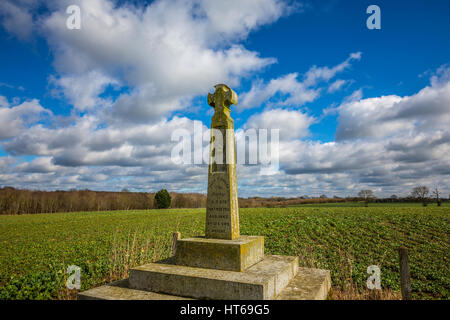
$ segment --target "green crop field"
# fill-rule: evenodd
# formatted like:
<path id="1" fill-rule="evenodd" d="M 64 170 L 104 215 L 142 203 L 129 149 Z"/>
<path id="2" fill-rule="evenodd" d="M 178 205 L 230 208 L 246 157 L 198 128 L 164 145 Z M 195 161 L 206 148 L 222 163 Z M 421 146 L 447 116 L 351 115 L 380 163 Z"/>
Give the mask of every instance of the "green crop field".
<path id="1" fill-rule="evenodd" d="M 360 290 L 366 290 L 367 266 L 376 265 L 381 268 L 381 284 L 383 289 L 399 291 L 399 272 L 397 248 L 401 246 L 409 246 L 413 297 L 420 299 L 450 299 L 449 251 L 450 239 L 450 210 L 448 206 L 439 207 L 433 206 L 423 207 L 415 205 L 391 206 L 372 206 L 363 207 L 315 205 L 285 208 L 257 208 L 240 210 L 241 234 L 264 235 L 266 254 L 298 255 L 302 266 L 331 269 L 333 289 L 344 290 L 349 286 L 355 286 Z M 67 213 L 12 216 L 0 216 L 0 299 L 62 299 L 75 297 L 74 291 L 65 290 L 66 267 L 72 264 L 81 267 L 81 282 L 83 290 L 126 276 L 130 267 L 144 263 L 168 257 L 171 249 L 171 235 L 173 231 L 180 231 L 183 237 L 204 234 L 205 209 L 170 209 L 165 210 Z"/>

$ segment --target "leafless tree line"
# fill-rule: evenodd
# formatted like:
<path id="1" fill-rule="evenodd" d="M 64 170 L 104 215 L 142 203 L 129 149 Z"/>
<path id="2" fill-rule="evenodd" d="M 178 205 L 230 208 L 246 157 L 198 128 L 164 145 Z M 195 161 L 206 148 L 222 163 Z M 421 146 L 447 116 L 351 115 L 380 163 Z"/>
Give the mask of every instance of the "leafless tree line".
<path id="1" fill-rule="evenodd" d="M 399 201 L 397 200 L 404 201 L 410 201 L 421 202 L 425 207 L 429 203 L 434 200 L 436 202 L 437 206 L 441 206 L 443 200 L 442 197 L 442 193 L 437 186 L 433 189 L 431 193 L 427 186 L 418 186 L 413 188 L 410 195 L 402 199 L 395 195 L 393 195 L 389 198 L 392 200 Z M 362 190 L 358 193 L 358 197 L 363 200 L 367 206 L 369 202 L 375 201 L 376 198 L 374 192 L 371 190 Z"/>
<path id="2" fill-rule="evenodd" d="M 154 201 L 155 193 L 121 192 L 100 192 L 88 190 L 58 191 L 36 191 L 16 189 L 10 187 L 0 188 L 0 214 L 7 214 L 11 215 L 24 214 L 67 212 L 90 211 L 127 210 L 152 209 L 155 208 Z M 172 201 L 171 207 L 176 208 L 197 208 L 206 206 L 206 196 L 201 194 L 189 194 L 171 193 Z"/>
<path id="3" fill-rule="evenodd" d="M 130 192 L 125 189 L 121 192 L 109 192 L 85 190 L 59 191 L 36 191 L 16 189 L 11 187 L 0 188 L 0 214 L 7 214 L 11 215 L 22 214 L 92 211 L 129 210 L 152 209 L 156 208 L 154 202 L 155 193 L 148 193 Z M 331 197 L 324 195 L 317 197 L 304 196 L 287 198 L 283 197 L 277 197 L 265 198 L 261 197 L 239 198 L 239 208 L 262 207 L 285 207 L 295 205 L 307 204 L 330 203 L 363 201 L 366 205 L 370 202 L 421 202 L 425 206 L 433 200 L 440 206 L 443 200 L 441 191 L 437 187 L 431 192 L 426 186 L 419 186 L 414 188 L 409 196 L 403 198 L 393 195 L 387 198 L 376 198 L 372 190 L 361 190 L 356 197 L 348 197 L 344 198 L 335 196 Z M 171 192 L 171 208 L 206 208 L 206 195 L 194 193 L 177 193 Z"/>

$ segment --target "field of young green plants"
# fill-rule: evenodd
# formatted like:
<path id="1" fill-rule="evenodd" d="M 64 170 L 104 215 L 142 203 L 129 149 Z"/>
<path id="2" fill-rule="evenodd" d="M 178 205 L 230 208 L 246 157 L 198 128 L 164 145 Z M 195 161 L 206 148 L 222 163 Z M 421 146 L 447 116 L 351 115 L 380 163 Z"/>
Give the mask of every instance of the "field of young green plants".
<path id="1" fill-rule="evenodd" d="M 241 234 L 264 235 L 266 254 L 298 255 L 302 266 L 331 269 L 333 290 L 345 290 L 351 286 L 365 291 L 368 265 L 378 265 L 381 269 L 381 285 L 384 290 L 399 291 L 399 269 L 397 248 L 404 245 L 410 249 L 410 262 L 413 297 L 419 299 L 450 299 L 450 208 L 446 206 L 376 206 L 362 207 L 321 205 L 284 208 L 257 208 L 240 210 Z M 76 297 L 76 290 L 65 289 L 66 270 L 69 265 L 81 266 L 81 291 L 126 276 L 130 267 L 168 257 L 171 251 L 172 232 L 180 231 L 183 237 L 204 234 L 205 209 L 170 209 L 164 210 L 68 213 L 12 216 L 0 216 L 0 299 L 68 299 Z"/>

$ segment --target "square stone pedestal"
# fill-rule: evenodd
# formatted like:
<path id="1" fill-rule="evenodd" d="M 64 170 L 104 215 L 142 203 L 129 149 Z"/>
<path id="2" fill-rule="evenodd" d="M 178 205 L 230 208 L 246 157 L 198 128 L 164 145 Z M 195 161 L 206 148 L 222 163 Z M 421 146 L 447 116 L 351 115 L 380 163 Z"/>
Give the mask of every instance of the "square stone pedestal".
<path id="1" fill-rule="evenodd" d="M 243 272 L 242 271 L 261 261 L 264 257 L 264 237 L 260 236 L 242 236 L 233 240 L 211 239 L 200 237 L 182 239 L 178 240 L 176 246 L 175 265 L 203 268 Z"/>

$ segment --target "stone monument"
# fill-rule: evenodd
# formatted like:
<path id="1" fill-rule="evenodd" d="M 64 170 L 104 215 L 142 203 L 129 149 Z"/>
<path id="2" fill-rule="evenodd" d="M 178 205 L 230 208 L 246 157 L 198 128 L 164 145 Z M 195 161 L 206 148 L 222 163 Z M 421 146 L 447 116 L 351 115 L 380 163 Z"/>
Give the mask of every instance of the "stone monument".
<path id="1" fill-rule="evenodd" d="M 207 238 L 212 238 L 232 240 L 240 237 L 239 224 L 239 216 L 237 190 L 236 157 L 234 129 L 233 120 L 230 115 L 230 108 L 232 104 L 237 104 L 237 94 L 227 86 L 223 84 L 215 85 L 216 90 L 214 94 L 208 94 L 208 104 L 214 108 L 214 114 L 212 118 L 211 128 L 212 130 L 210 148 L 210 161 L 208 173 L 207 207 L 206 226 L 205 234 Z"/>
<path id="2" fill-rule="evenodd" d="M 208 185 L 205 236 L 181 239 L 178 233 L 175 238 L 174 257 L 161 261 L 130 269 L 130 278 L 80 293 L 78 299 L 146 299 L 150 300 L 181 299 L 254 299 L 258 300 L 269 299 L 326 299 L 331 283 L 329 270 L 300 268 L 297 256 L 264 255 L 264 237 L 241 235 L 239 228 L 239 217 L 237 185 L 235 139 L 233 121 L 230 115 L 230 106 L 237 103 L 237 94 L 225 84 L 217 84 L 214 94 L 208 94 L 208 104 L 215 109 L 211 125 L 210 162 L 208 168 Z"/>

